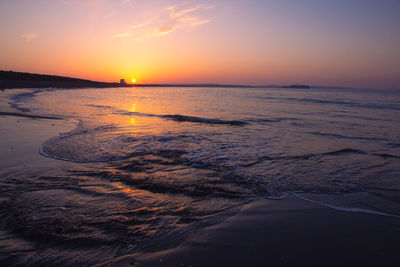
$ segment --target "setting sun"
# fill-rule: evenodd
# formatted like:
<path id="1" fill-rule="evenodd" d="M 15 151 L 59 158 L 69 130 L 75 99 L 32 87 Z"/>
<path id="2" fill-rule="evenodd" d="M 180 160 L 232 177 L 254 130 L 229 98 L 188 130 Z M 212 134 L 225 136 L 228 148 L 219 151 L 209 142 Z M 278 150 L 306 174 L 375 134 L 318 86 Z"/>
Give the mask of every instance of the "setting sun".
<path id="1" fill-rule="evenodd" d="M 132 83 L 135 83 L 136 81 L 136 79 L 134 77 L 132 80 Z"/>

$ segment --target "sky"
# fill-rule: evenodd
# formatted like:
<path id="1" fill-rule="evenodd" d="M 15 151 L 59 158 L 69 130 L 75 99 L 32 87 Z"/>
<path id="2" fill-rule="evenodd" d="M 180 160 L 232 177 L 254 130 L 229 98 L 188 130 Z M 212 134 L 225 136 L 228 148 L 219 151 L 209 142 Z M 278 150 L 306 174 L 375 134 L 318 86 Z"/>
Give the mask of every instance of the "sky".
<path id="1" fill-rule="evenodd" d="M 263 85 L 268 84 L 302 84 L 372 88 L 400 89 L 400 0 L 221 0 L 217 1 L 135 0 L 0 0 L 0 69 L 77 77 L 101 81 L 118 81 L 123 78 L 129 81 L 134 78 L 140 83 L 213 83 Z"/>

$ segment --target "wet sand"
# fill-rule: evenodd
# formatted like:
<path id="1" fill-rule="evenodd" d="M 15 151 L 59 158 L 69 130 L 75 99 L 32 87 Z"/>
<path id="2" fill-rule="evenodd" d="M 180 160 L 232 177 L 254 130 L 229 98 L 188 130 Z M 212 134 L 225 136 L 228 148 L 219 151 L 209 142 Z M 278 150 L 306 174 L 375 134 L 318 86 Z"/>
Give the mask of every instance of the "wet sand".
<path id="1" fill-rule="evenodd" d="M 144 254 L 138 254 L 122 257 L 109 264 L 116 266 L 264 266 L 400 266 L 400 255 L 398 251 L 400 243 L 400 218 L 363 213 L 357 213 L 338 211 L 300 199 L 293 195 L 283 200 L 257 200 L 245 206 L 234 216 L 222 223 L 204 230 L 177 248 L 161 252 Z"/>
<path id="2" fill-rule="evenodd" d="M 72 122 L 53 117 L 43 116 L 16 111 L 10 108 L 8 104 L 10 95 L 23 92 L 27 90 L 8 90 L 0 94 L 0 141 L 0 175 L 10 167 L 17 168 L 23 167 L 28 164 L 37 168 L 46 168 L 46 164 L 52 164 L 55 160 L 43 157 L 39 153 L 42 143 L 51 137 L 55 136 L 62 132 L 67 132 L 74 128 L 75 124 Z"/>
<path id="3" fill-rule="evenodd" d="M 56 120 L 61 119 L 56 117 L 46 116 L 34 115 L 21 113 L 15 112 L 1 112 L 0 110 L 0 116 L 7 116 L 24 117 L 32 118 L 43 119 L 52 119 Z"/>
<path id="4" fill-rule="evenodd" d="M 61 120 L 35 118 L 4 115 L 0 114 L 0 139 L 2 140 L 0 143 L 0 166 L 5 172 L 7 167 L 16 166 L 28 163 L 32 165 L 36 160 L 38 164 L 44 165 L 47 159 L 39 154 L 39 149 L 41 148 L 41 144 L 49 138 L 57 135 L 61 132 L 67 131 L 73 127 L 72 123 Z M 45 168 L 46 166 L 38 166 L 34 168 L 42 167 Z"/>

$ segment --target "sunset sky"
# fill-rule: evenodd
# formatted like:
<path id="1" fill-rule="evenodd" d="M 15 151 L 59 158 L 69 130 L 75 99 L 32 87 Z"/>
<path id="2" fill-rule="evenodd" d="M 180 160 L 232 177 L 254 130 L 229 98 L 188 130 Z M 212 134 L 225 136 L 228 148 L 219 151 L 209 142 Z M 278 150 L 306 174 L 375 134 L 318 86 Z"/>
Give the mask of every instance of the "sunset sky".
<path id="1" fill-rule="evenodd" d="M 135 77 L 139 83 L 218 83 L 241 84 L 282 84 L 301 83 L 321 85 L 400 89 L 400 0 L 224 0 L 218 1 L 116 0 L 0 0 L 1 41 L 0 58 L 0 69 L 78 77 L 102 81 L 118 81 L 121 77 L 130 80 Z"/>

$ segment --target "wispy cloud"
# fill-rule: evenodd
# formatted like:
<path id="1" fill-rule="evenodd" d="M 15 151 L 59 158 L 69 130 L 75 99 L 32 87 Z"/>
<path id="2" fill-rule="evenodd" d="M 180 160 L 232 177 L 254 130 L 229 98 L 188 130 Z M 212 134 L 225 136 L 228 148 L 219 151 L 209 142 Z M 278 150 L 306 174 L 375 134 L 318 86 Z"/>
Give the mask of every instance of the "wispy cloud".
<path id="1" fill-rule="evenodd" d="M 204 10 L 214 8 L 214 6 L 200 5 L 195 6 L 191 7 L 187 7 L 185 8 L 174 5 L 175 6 L 170 6 L 165 8 L 171 12 L 169 14 L 171 18 L 175 18 L 178 19 L 182 17 L 187 14 L 192 13 L 198 10 Z"/>
<path id="2" fill-rule="evenodd" d="M 195 11 L 201 8 L 201 6 L 197 6 L 189 8 L 185 8 L 181 9 L 175 6 L 174 7 L 170 7 L 166 9 L 170 11 L 170 17 L 173 18 L 178 19 L 184 15 Z"/>
<path id="3" fill-rule="evenodd" d="M 172 32 L 177 29 L 182 28 L 191 28 L 203 24 L 207 23 L 211 21 L 211 19 L 204 19 L 199 16 L 196 12 L 197 11 L 213 8 L 212 6 L 198 5 L 189 7 L 174 5 L 173 6 L 169 6 L 165 9 L 168 13 L 168 19 L 165 25 L 161 26 L 156 32 L 163 35 Z M 164 29 L 168 29 L 168 31 L 162 30 Z"/>
<path id="4" fill-rule="evenodd" d="M 211 19 L 200 19 L 194 16 L 189 16 L 189 15 L 180 19 L 180 22 L 184 23 L 187 26 L 193 27 L 196 26 L 210 22 L 211 22 Z"/>
<path id="5" fill-rule="evenodd" d="M 130 37 L 131 35 L 131 33 L 129 32 L 124 32 L 126 33 L 121 33 L 113 35 L 108 38 L 112 39 L 117 38 L 121 38 Z"/>
<path id="6" fill-rule="evenodd" d="M 148 21 L 143 23 L 141 23 L 129 26 L 128 28 L 133 29 L 141 28 L 146 26 L 150 24 L 151 22 L 151 20 Z"/>
<path id="7" fill-rule="evenodd" d="M 170 33 L 175 30 L 175 28 L 171 26 L 165 26 L 167 27 L 162 27 L 155 30 L 155 32 L 159 35 L 164 35 Z"/>
<path id="8" fill-rule="evenodd" d="M 171 5 L 155 11 L 152 19 L 147 21 L 128 26 L 126 30 L 121 33 L 110 36 L 110 38 L 120 38 L 127 37 L 134 38 L 141 41 L 159 36 L 166 35 L 171 33 L 179 29 L 191 29 L 203 24 L 211 22 L 210 18 L 204 18 L 204 11 L 215 7 L 214 6 L 200 5 L 191 6 L 185 2 L 182 4 Z"/>
<path id="9" fill-rule="evenodd" d="M 192 28 L 197 26 L 203 24 L 207 23 L 211 21 L 211 19 L 205 19 L 195 12 L 200 11 L 208 9 L 213 8 L 213 6 L 199 5 L 193 6 L 177 5 L 173 5 L 165 8 L 168 18 L 164 24 L 160 26 L 154 31 L 156 35 L 164 35 L 172 32 L 175 30 L 185 28 Z"/>
<path id="10" fill-rule="evenodd" d="M 25 34 L 21 34 L 20 37 L 27 41 L 29 41 L 33 39 L 38 37 L 39 36 L 35 33 L 23 33 Z"/>

